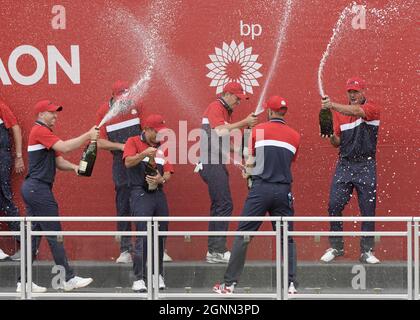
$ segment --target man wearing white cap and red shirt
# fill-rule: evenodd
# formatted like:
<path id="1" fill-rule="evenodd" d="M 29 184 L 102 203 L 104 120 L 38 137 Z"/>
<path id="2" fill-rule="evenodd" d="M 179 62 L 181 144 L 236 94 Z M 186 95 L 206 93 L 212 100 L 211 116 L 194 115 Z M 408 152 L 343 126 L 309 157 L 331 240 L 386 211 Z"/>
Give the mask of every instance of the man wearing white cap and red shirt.
<path id="1" fill-rule="evenodd" d="M 331 185 L 328 209 L 329 216 L 342 216 L 342 211 L 351 198 L 354 189 L 356 189 L 361 215 L 367 217 L 375 217 L 376 201 L 376 149 L 380 118 L 380 107 L 365 98 L 366 85 L 364 80 L 358 77 L 354 77 L 347 80 L 346 87 L 349 104 L 347 105 L 331 102 L 327 96 L 321 101 L 323 109 L 333 110 L 334 133 L 330 138 L 330 143 L 335 147 L 339 148 L 339 157 Z M 363 236 L 360 243 L 360 262 L 374 264 L 381 262 L 373 255 L 374 239 L 370 236 Z M 329 262 L 339 256 L 345 255 L 343 237 L 331 236 L 330 241 L 331 246 L 321 258 L 322 262 Z M 374 222 L 365 220 L 362 224 L 362 231 L 375 231 Z M 343 231 L 343 222 L 331 222 L 331 231 Z"/>
<path id="2" fill-rule="evenodd" d="M 166 196 L 163 190 L 164 184 L 168 182 L 174 172 L 173 167 L 167 160 L 160 146 L 162 135 L 166 129 L 164 120 L 161 115 L 153 114 L 146 118 L 142 125 L 144 129 L 140 135 L 135 137 L 130 137 L 125 144 L 123 159 L 127 169 L 130 192 L 130 206 L 132 215 L 137 217 L 168 216 L 169 212 Z M 147 241 L 146 237 L 137 237 L 133 252 L 133 264 L 134 274 L 136 279 L 133 283 L 132 290 L 138 292 L 147 292 L 147 278 L 146 266 L 147 262 Z M 163 257 L 164 253 L 165 237 L 159 237 L 159 289 L 165 289 L 165 284 L 163 276 Z M 136 222 L 136 231 L 146 231 L 146 222 Z M 159 231 L 168 231 L 168 222 L 159 222 Z M 152 267 L 152 262 L 149 262 L 149 267 Z"/>
<path id="3" fill-rule="evenodd" d="M 293 198 L 291 188 L 292 180 L 291 164 L 296 158 L 300 143 L 300 134 L 285 123 L 284 116 L 289 108 L 285 99 L 279 96 L 272 96 L 267 101 L 264 106 L 267 111 L 269 121 L 258 125 L 253 128 L 249 142 L 250 155 L 246 163 L 247 172 L 243 178 L 252 177 L 252 185 L 245 203 L 241 216 L 246 217 L 256 217 L 265 216 L 266 212 L 273 216 L 284 216 L 289 217 L 294 215 Z M 237 236 L 234 241 L 231 255 L 227 269 L 224 276 L 224 283 L 215 285 L 213 289 L 216 293 L 225 294 L 233 293 L 243 271 L 249 242 L 244 240 L 244 236 Z M 296 293 L 296 250 L 293 238 L 289 236 L 288 249 L 289 294 Z M 262 223 L 261 221 L 241 221 L 237 231 L 257 231 Z M 293 230 L 293 224 L 289 222 L 289 230 Z M 275 223 L 273 223 L 273 229 L 275 229 Z"/>
<path id="4" fill-rule="evenodd" d="M 21 193 L 25 204 L 27 216 L 56 217 L 59 215 L 58 205 L 54 197 L 52 190 L 57 168 L 62 171 L 72 171 L 77 174 L 78 166 L 64 159 L 61 153 L 66 153 L 80 148 L 86 141 L 93 140 L 97 140 L 100 132 L 93 127 L 87 132 L 78 137 L 64 141 L 54 134 L 52 130 L 56 123 L 59 113 L 63 108 L 48 100 L 44 100 L 37 103 L 34 109 L 37 119 L 29 134 L 28 148 L 29 168 L 28 174 L 21 188 Z M 67 260 L 66 253 L 62 242 L 58 242 L 56 236 L 47 236 L 48 243 L 56 265 L 64 266 L 65 272 L 65 280 L 63 284 L 63 290 L 68 291 L 79 288 L 85 287 L 90 284 L 93 280 L 92 278 L 82 278 L 75 275 Z M 41 221 L 39 222 L 33 222 L 32 230 L 37 231 L 62 231 L 60 221 Z M 34 262 L 40 243 L 41 237 L 35 235 L 32 239 L 32 256 Z M 45 292 L 47 288 L 38 286 L 32 282 L 32 292 Z M 17 292 L 21 291 L 20 279 L 17 286 Z"/>
<path id="5" fill-rule="evenodd" d="M 203 114 L 202 125 L 203 135 L 200 141 L 200 162 L 196 169 L 205 183 L 207 184 L 211 203 L 210 217 L 228 217 L 232 216 L 233 206 L 229 183 L 229 178 L 227 169 L 225 165 L 228 161 L 227 157 L 230 153 L 230 135 L 232 130 L 253 127 L 258 121 L 256 117 L 252 114 L 240 121 L 231 124 L 231 116 L 233 111 L 240 103 L 244 99 L 248 99 L 240 83 L 232 82 L 226 84 L 220 97 L 209 105 Z M 208 236 L 208 250 L 206 256 L 206 261 L 210 263 L 228 263 L 230 257 L 230 253 L 226 246 L 226 236 Z M 228 231 L 229 221 L 210 221 L 208 231 Z"/>

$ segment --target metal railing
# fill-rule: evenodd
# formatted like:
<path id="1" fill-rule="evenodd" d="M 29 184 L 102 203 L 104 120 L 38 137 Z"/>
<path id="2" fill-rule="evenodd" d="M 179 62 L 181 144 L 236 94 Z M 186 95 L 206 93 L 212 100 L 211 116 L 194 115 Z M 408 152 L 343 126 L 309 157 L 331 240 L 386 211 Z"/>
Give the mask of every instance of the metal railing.
<path id="1" fill-rule="evenodd" d="M 243 221 L 263 221 L 276 222 L 276 231 L 228 231 L 224 232 L 214 231 L 159 231 L 157 222 L 154 227 L 155 260 L 158 256 L 158 247 L 157 245 L 159 237 L 164 236 L 184 237 L 187 236 L 257 236 L 275 237 L 276 241 L 275 257 L 276 271 L 276 288 L 275 293 L 237 293 L 229 296 L 230 298 L 267 299 L 281 299 L 281 247 L 280 243 L 281 239 L 281 233 L 277 231 L 280 230 L 281 222 L 281 217 L 154 217 L 154 221 L 179 222 L 197 222 L 220 221 L 238 222 Z M 215 296 L 215 293 L 211 293 L 209 288 L 209 293 L 187 293 L 183 292 L 175 293 L 163 293 L 155 289 L 154 296 L 155 299 L 177 298 L 187 298 L 200 299 L 220 297 L 221 296 Z M 157 263 L 155 263 L 155 270 L 154 275 L 158 274 Z"/>
<path id="2" fill-rule="evenodd" d="M 414 299 L 416 300 L 420 300 L 420 294 L 419 290 L 420 284 L 420 272 L 419 268 L 420 252 L 420 244 L 419 246 L 420 238 L 420 232 L 419 227 L 420 217 L 419 219 L 418 217 L 413 219 L 414 227 Z"/>
<path id="3" fill-rule="evenodd" d="M 146 236 L 148 240 L 147 244 L 148 249 L 147 258 L 150 262 L 152 258 L 152 242 L 149 240 L 152 239 L 152 217 L 137 217 L 26 217 L 27 249 L 27 273 L 28 283 L 32 283 L 32 236 Z M 109 222 L 116 221 L 145 222 L 147 223 L 146 231 L 141 232 L 135 231 L 32 231 L 31 223 L 40 221 L 46 222 L 49 221 L 72 222 L 101 222 L 105 221 Z M 74 292 L 68 293 L 58 291 L 54 293 L 33 293 L 30 286 L 28 286 L 27 297 L 29 300 L 33 297 L 61 297 L 84 298 L 135 298 L 152 299 L 152 291 L 149 285 L 146 293 L 104 293 L 82 292 Z M 152 278 L 152 270 L 148 267 L 147 278 L 149 284 Z"/>
<path id="4" fill-rule="evenodd" d="M 20 226 L 20 231 L 0 231 L 0 237 L 9 236 L 19 236 L 20 241 L 20 248 L 21 252 L 24 252 L 25 244 L 24 232 L 25 228 L 25 217 L 0 217 L 0 222 L 19 222 Z M 0 292 L 0 297 L 19 297 L 24 300 L 26 293 L 22 285 L 21 293 L 16 293 L 16 289 L 12 292 Z M 20 276 L 22 283 L 25 283 L 25 271 L 26 265 L 24 256 L 22 257 L 20 263 Z"/>
<path id="5" fill-rule="evenodd" d="M 412 277 L 412 271 L 413 267 L 412 262 L 412 217 L 284 217 L 282 220 L 284 224 L 283 229 L 283 238 L 286 239 L 283 243 L 283 267 L 283 277 L 286 282 L 288 275 L 288 266 L 287 243 L 288 237 L 311 236 L 373 236 L 396 237 L 406 237 L 407 245 L 407 294 L 320 294 L 298 294 L 288 295 L 288 289 L 285 285 L 283 294 L 284 300 L 301 298 L 308 299 L 336 299 L 340 298 L 349 299 L 361 298 L 366 299 L 412 299 L 412 288 L 413 284 Z M 371 232 L 363 231 L 343 231 L 339 232 L 329 231 L 288 231 L 288 222 L 330 222 L 332 221 L 353 222 L 357 221 L 392 222 L 406 222 L 407 226 L 407 231 L 375 231 Z"/>
<path id="6" fill-rule="evenodd" d="M 147 268 L 147 281 L 149 285 L 146 293 L 71 292 L 58 292 L 33 293 L 31 286 L 22 286 L 22 293 L 10 292 L 0 292 L 0 297 L 17 297 L 22 299 L 43 298 L 126 298 L 149 299 L 186 298 L 196 299 L 201 298 L 221 298 L 286 299 L 321 299 L 338 298 L 351 299 L 355 298 L 372 299 L 420 299 L 419 293 L 420 279 L 419 271 L 420 247 L 420 233 L 419 226 L 420 218 L 406 217 L 149 217 L 145 218 L 133 217 L 24 217 L 18 218 L 0 217 L 0 222 L 20 221 L 20 232 L 0 231 L 0 237 L 7 236 L 20 236 L 20 243 L 22 255 L 20 263 L 20 276 L 23 282 L 32 283 L 32 236 L 147 236 L 147 260 L 149 265 L 153 258 L 155 269 Z M 407 294 L 306 294 L 302 293 L 288 295 L 288 237 L 319 236 L 332 236 L 362 236 L 405 237 L 407 244 Z M 163 236 L 180 237 L 190 236 L 262 236 L 275 238 L 275 264 L 276 284 L 274 293 L 237 293 L 227 296 L 211 293 L 159 292 L 158 284 L 159 268 L 158 260 L 159 254 L 158 238 Z M 287 226 L 289 222 L 330 222 L 333 221 L 352 221 L 403 222 L 407 224 L 407 229 L 403 231 L 376 231 L 372 232 L 348 231 L 339 232 L 323 231 L 290 231 Z M 226 221 L 234 222 L 245 221 L 265 221 L 274 222 L 276 226 L 276 231 L 228 231 L 224 232 L 206 231 L 159 231 L 159 221 L 174 222 L 193 222 Z M 142 232 L 132 231 L 32 231 L 32 223 L 40 221 L 81 222 L 113 222 L 117 221 L 146 222 L 147 230 Z M 414 282 L 412 274 L 414 260 Z M 283 249 L 280 243 L 283 237 Z M 414 242 L 414 258 L 413 255 L 413 240 Z"/>

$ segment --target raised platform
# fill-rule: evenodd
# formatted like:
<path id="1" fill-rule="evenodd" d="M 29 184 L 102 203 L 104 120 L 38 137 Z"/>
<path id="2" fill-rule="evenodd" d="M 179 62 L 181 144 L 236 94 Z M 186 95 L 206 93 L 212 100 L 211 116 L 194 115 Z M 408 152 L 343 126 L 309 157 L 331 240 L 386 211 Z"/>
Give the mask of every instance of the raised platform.
<path id="1" fill-rule="evenodd" d="M 335 262 L 328 264 L 317 262 L 299 262 L 297 276 L 300 293 L 306 292 L 311 293 L 349 292 L 358 293 L 353 288 L 355 281 L 354 277 L 366 271 L 365 287 L 362 280 L 356 282 L 366 288 L 365 293 L 371 292 L 378 293 L 390 292 L 395 293 L 404 293 L 407 287 L 407 266 L 405 262 L 398 261 L 394 262 L 386 262 L 376 265 L 363 265 L 355 261 L 354 263 L 344 262 Z M 164 263 L 164 274 L 168 292 L 183 292 L 188 289 L 194 292 L 210 292 L 213 285 L 217 282 L 222 281 L 226 265 L 222 264 L 211 264 L 201 261 L 189 261 L 185 262 L 174 262 Z M 134 277 L 131 264 L 117 264 L 113 262 L 81 261 L 74 261 L 70 263 L 74 268 L 77 275 L 95 278 L 89 290 L 113 292 L 130 290 Z M 274 292 L 276 283 L 275 264 L 270 261 L 250 261 L 245 264 L 245 269 L 237 289 L 244 292 Z M 17 279 L 20 271 L 18 262 L 5 261 L 0 263 L 0 291 L 10 291 L 10 288 L 15 288 Z M 33 279 L 37 284 L 51 288 L 51 280 L 56 275 L 52 273 L 53 261 L 36 261 L 33 267 Z"/>

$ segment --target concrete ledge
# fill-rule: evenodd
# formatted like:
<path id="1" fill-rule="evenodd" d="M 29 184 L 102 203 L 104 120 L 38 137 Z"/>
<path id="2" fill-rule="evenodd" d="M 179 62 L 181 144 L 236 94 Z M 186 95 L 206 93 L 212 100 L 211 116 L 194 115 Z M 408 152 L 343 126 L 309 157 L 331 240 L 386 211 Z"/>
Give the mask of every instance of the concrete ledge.
<path id="1" fill-rule="evenodd" d="M 334 262 L 330 264 L 326 264 L 319 262 L 302 262 L 298 263 L 297 279 L 299 284 L 299 288 L 315 292 L 322 290 L 352 289 L 352 280 L 360 272 L 360 268 L 366 271 L 366 289 L 378 290 L 399 288 L 403 289 L 407 287 L 407 267 L 406 262 L 399 261 L 393 262 L 386 262 L 376 265 L 363 265 L 357 261 L 353 263 L 345 262 Z M 201 261 L 188 261 L 184 262 L 176 262 L 164 263 L 164 272 L 166 285 L 170 288 L 211 288 L 216 282 L 222 281 L 227 264 L 211 264 Z M 134 277 L 131 264 L 117 264 L 113 262 L 83 261 L 70 262 L 78 276 L 94 278 L 94 287 L 99 288 L 131 287 Z M 258 288 L 270 291 L 275 288 L 276 282 L 275 264 L 271 261 L 251 261 L 246 263 L 243 275 L 240 280 L 239 287 L 244 288 Z M 20 274 L 20 263 L 7 261 L 0 263 L 0 288 L 15 287 L 17 279 Z M 51 287 L 51 280 L 56 275 L 51 273 L 54 261 L 36 261 L 33 266 L 33 278 L 36 283 L 44 286 Z M 354 267 L 358 273 L 351 273 Z"/>

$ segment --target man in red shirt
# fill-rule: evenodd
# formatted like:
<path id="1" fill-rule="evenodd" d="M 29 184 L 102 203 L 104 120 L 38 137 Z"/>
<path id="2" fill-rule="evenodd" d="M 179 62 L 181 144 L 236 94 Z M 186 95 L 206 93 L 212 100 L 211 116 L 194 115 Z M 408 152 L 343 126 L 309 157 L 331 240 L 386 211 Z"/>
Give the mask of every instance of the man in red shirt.
<path id="1" fill-rule="evenodd" d="M 168 182 L 174 172 L 173 167 L 167 160 L 163 151 L 159 149 L 161 140 L 159 136 L 166 128 L 164 120 L 159 114 L 151 114 L 144 122 L 144 129 L 140 135 L 135 137 L 130 137 L 127 141 L 124 150 L 123 159 L 127 169 L 130 192 L 130 206 L 133 216 L 139 217 L 162 216 L 169 216 L 169 211 L 166 196 L 163 190 L 163 186 Z M 133 257 L 133 264 L 134 274 L 136 279 L 133 283 L 132 290 L 138 292 L 147 292 L 146 282 L 147 244 L 147 237 L 137 237 Z M 165 289 L 165 284 L 163 274 L 163 257 L 164 253 L 165 237 L 159 237 L 159 289 Z M 136 231 L 146 231 L 146 222 L 136 222 Z M 159 222 L 159 230 L 164 231 L 168 230 L 168 222 Z M 153 265 L 149 262 L 150 267 Z"/>
<path id="2" fill-rule="evenodd" d="M 230 217 L 232 214 L 233 206 L 229 182 L 228 172 L 225 163 L 229 162 L 228 156 L 230 153 L 230 139 L 231 131 L 237 129 L 250 128 L 254 126 L 258 120 L 252 113 L 242 120 L 234 123 L 231 120 L 231 116 L 235 108 L 240 104 L 241 100 L 247 98 L 240 83 L 235 82 L 231 82 L 226 84 L 220 97 L 209 105 L 204 113 L 202 121 L 202 129 L 203 135 L 200 141 L 200 162 L 197 168 L 202 179 L 207 185 L 211 203 L 210 216 L 215 217 Z M 226 236 L 212 236 L 208 238 L 208 250 L 206 256 L 206 261 L 210 263 L 228 263 L 230 256 L 230 252 L 226 246 Z M 229 225 L 228 221 L 211 221 L 209 224 L 209 231 L 227 231 Z"/>
<path id="3" fill-rule="evenodd" d="M 375 217 L 376 201 L 376 150 L 380 119 L 380 107 L 365 98 L 365 91 L 366 85 L 364 80 L 357 77 L 348 79 L 346 87 L 349 104 L 345 105 L 333 102 L 327 97 L 322 100 L 322 108 L 333 110 L 334 128 L 334 133 L 330 138 L 330 142 L 334 147 L 339 148 L 339 157 L 331 186 L 328 209 L 329 216 L 342 216 L 342 211 L 351 198 L 354 189 L 356 189 L 361 215 L 365 217 Z M 373 255 L 374 241 L 372 236 L 362 236 L 360 244 L 360 262 L 374 264 L 381 262 Z M 331 246 L 321 258 L 322 262 L 329 262 L 339 256 L 345 255 L 343 237 L 331 236 L 330 241 Z M 373 221 L 362 221 L 362 231 L 375 231 L 375 226 Z M 331 222 L 331 231 L 343 231 L 343 222 Z"/>
<path id="4" fill-rule="evenodd" d="M 128 184 L 127 170 L 124 165 L 122 157 L 126 141 L 131 137 L 140 135 L 141 131 L 141 103 L 135 103 L 122 95 L 128 93 L 129 87 L 128 82 L 119 80 L 112 85 L 112 95 L 111 99 L 100 107 L 97 113 L 97 123 L 99 124 L 108 112 L 114 108 L 119 107 L 117 101 L 132 104 L 128 108 L 105 123 L 100 130 L 100 138 L 98 141 L 98 147 L 111 152 L 113 157 L 112 172 L 113 181 L 115 186 L 115 201 L 117 212 L 117 216 L 122 217 L 131 216 L 129 199 L 130 195 Z M 132 263 L 131 253 L 132 249 L 131 241 L 130 237 L 123 236 L 120 242 L 120 254 L 115 263 Z M 117 231 L 131 231 L 131 222 L 123 221 L 117 223 Z"/>
<path id="5" fill-rule="evenodd" d="M 25 168 L 22 153 L 22 139 L 21 130 L 16 118 L 9 107 L 4 102 L 0 100 L 0 210 L 10 217 L 19 217 L 19 211 L 13 201 L 13 196 L 11 188 L 11 183 L 12 153 L 12 145 L 10 137 L 10 131 L 12 132 L 15 150 L 15 158 L 14 162 L 15 172 L 19 174 L 23 173 Z M 11 231 L 20 231 L 20 226 L 19 222 L 8 222 L 8 226 Z M 20 251 L 19 249 L 9 258 L 13 260 L 20 260 Z M 7 259 L 10 257 L 0 248 L 0 261 Z M 19 237 L 16 237 L 17 242 L 19 243 Z M 19 244 L 16 248 L 20 248 Z"/>
<path id="6" fill-rule="evenodd" d="M 295 130 L 286 124 L 284 117 L 288 109 L 287 101 L 279 96 L 271 96 L 263 106 L 267 111 L 269 121 L 258 125 L 253 128 L 249 142 L 250 155 L 246 163 L 247 173 L 244 178 L 252 177 L 252 185 L 240 216 L 247 217 L 253 217 L 264 216 L 267 212 L 272 216 L 284 216 L 289 217 L 294 215 L 292 188 L 292 176 L 291 165 L 296 159 L 300 144 L 300 134 Z M 232 294 L 243 272 L 249 241 L 244 241 L 244 236 L 237 236 L 234 241 L 231 256 L 224 277 L 224 283 L 213 286 L 213 291 L 222 294 Z M 292 294 L 296 293 L 296 250 L 293 238 L 289 236 L 288 243 L 288 271 L 289 275 L 288 292 Z M 238 231 L 257 231 L 262 223 L 261 221 L 240 221 Z M 293 223 L 289 223 L 289 230 L 293 231 Z M 275 231 L 275 222 L 272 227 Z"/>
<path id="7" fill-rule="evenodd" d="M 58 205 L 52 191 L 56 173 L 56 169 L 63 171 L 72 171 L 77 174 L 78 166 L 64 159 L 62 154 L 78 149 L 88 140 L 97 140 L 100 132 L 94 128 L 78 137 L 64 141 L 54 134 L 52 130 L 57 122 L 58 114 L 63 108 L 48 100 L 42 100 L 36 104 L 34 109 L 37 119 L 30 132 L 28 143 L 29 171 L 21 188 L 21 193 L 25 204 L 27 216 L 53 217 L 57 217 L 59 213 Z M 90 284 L 93 280 L 92 278 L 84 278 L 76 276 L 68 261 L 63 243 L 58 241 L 56 236 L 47 236 L 48 243 L 56 265 L 62 266 L 65 270 L 65 276 L 63 287 L 64 291 L 70 291 L 74 289 L 85 287 Z M 32 230 L 37 231 L 62 231 L 60 221 L 40 221 L 32 223 Z M 32 239 L 32 257 L 34 262 L 36 257 L 40 243 L 41 237 L 35 235 Z M 32 283 L 32 292 L 45 292 L 47 289 Z M 21 292 L 21 283 L 19 278 L 17 286 L 17 292 Z"/>

